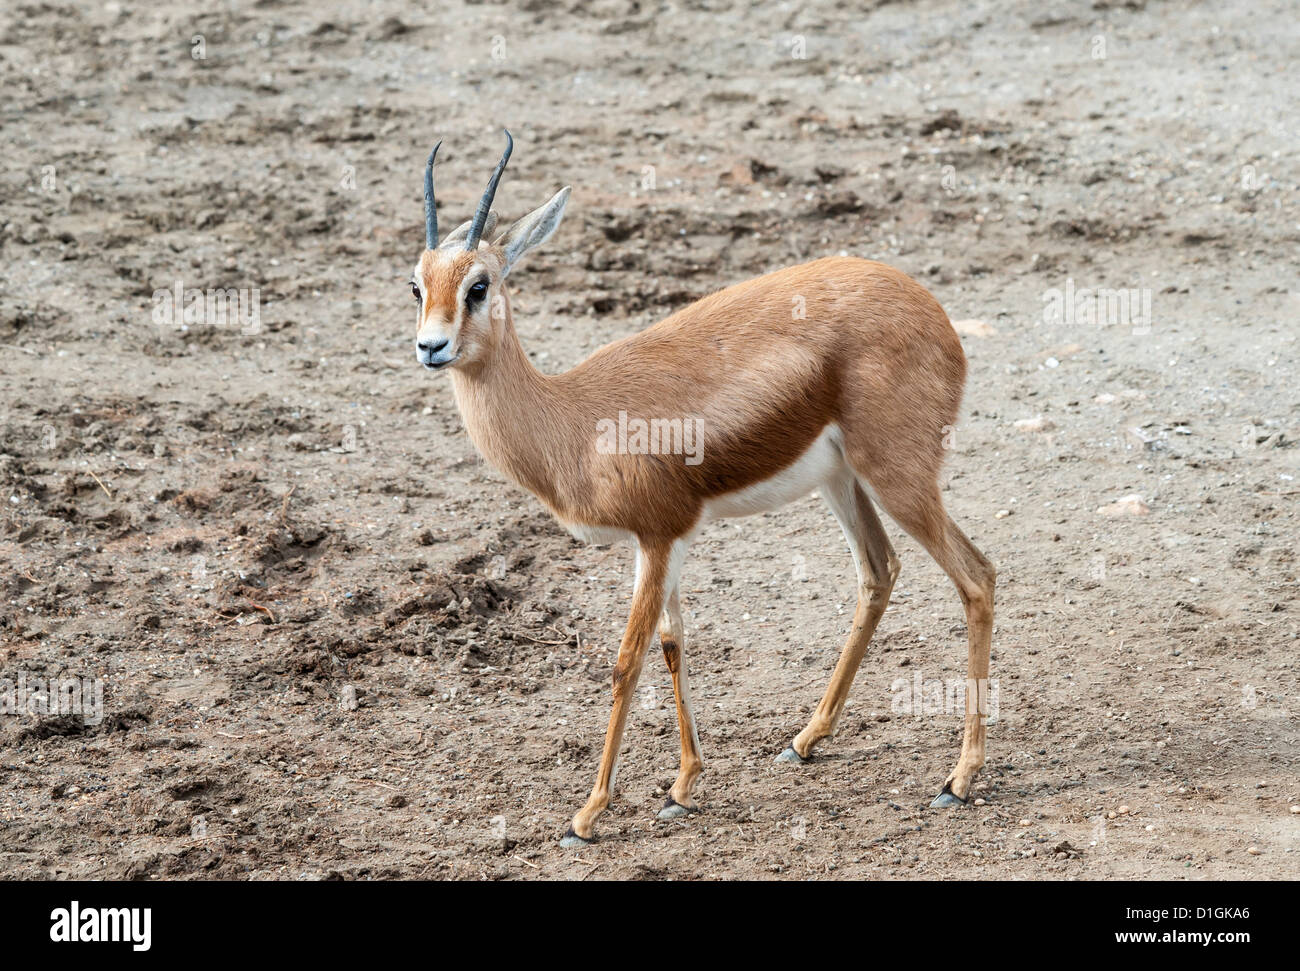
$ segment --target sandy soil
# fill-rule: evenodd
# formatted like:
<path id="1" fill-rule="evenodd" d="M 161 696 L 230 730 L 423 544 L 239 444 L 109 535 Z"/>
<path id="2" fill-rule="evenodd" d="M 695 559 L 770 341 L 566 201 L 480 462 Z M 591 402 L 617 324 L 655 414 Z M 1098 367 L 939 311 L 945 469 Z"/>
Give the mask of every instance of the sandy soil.
<path id="1" fill-rule="evenodd" d="M 1296 582 L 1298 462 L 1296 64 L 1300 29 L 1288 3 L 1113 3 L 788 3 L 757 11 L 731 0 L 449 3 L 422 11 L 406 3 L 176 3 L 18 3 L 0 13 L 3 382 L 0 678 L 100 678 L 104 716 L 0 715 L 0 875 L 9 878 L 1280 878 L 1297 874 Z M 580 545 L 477 455 L 461 428 L 446 378 L 416 366 L 408 275 L 422 244 L 421 160 L 438 137 L 444 224 L 469 217 L 506 125 L 517 144 L 497 205 L 510 220 L 573 183 L 566 223 L 511 280 L 520 335 L 539 368 L 555 372 L 724 284 L 839 251 L 880 259 L 916 276 L 963 326 L 972 373 L 945 480 L 950 511 L 1001 570 L 993 668 L 1000 703 L 974 805 L 954 812 L 926 808 L 959 752 L 960 714 L 906 707 L 900 686 L 964 677 L 964 622 L 956 592 L 911 539 L 889 525 L 904 569 L 836 737 L 800 768 L 772 764 L 824 690 L 853 611 L 853 565 L 821 500 L 707 528 L 686 567 L 687 647 L 706 762 L 700 815 L 665 824 L 654 819 L 677 765 L 669 676 L 653 654 L 598 844 L 574 854 L 556 843 L 591 784 L 607 714 L 610 669 L 630 596 L 631 551 Z M 154 290 L 182 286 L 258 290 L 261 324 L 156 322 Z M 1069 286 L 1146 290 L 1151 319 L 1044 321 L 1046 296 Z M 1097 510 L 1136 493 L 1147 514 L 1111 516 Z"/>

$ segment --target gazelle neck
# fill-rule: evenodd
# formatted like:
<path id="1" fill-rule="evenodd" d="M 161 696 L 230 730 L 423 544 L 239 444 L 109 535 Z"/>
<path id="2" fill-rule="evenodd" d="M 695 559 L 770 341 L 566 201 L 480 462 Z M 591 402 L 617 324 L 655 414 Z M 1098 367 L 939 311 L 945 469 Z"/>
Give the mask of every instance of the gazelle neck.
<path id="1" fill-rule="evenodd" d="M 467 431 L 477 448 L 488 461 L 556 510 L 559 490 L 555 467 L 556 457 L 569 454 L 567 439 L 575 430 L 563 398 L 552 388 L 553 379 L 536 370 L 518 340 L 508 297 L 504 301 L 504 317 L 500 337 L 489 353 L 469 367 L 451 371 L 454 395 Z"/>

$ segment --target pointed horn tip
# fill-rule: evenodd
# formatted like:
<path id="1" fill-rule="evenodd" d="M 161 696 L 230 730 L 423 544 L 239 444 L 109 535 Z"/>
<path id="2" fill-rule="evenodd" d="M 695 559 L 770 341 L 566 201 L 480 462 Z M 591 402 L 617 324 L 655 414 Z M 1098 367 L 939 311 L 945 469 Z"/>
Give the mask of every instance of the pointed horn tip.
<path id="1" fill-rule="evenodd" d="M 504 150 L 501 158 L 498 164 L 498 169 L 503 169 L 512 154 L 513 148 L 513 138 L 508 130 L 503 128 L 503 131 L 507 139 L 507 144 Z"/>
<path id="2" fill-rule="evenodd" d="M 442 143 L 441 139 L 432 149 L 427 159 L 426 166 L 432 166 L 436 155 Z"/>

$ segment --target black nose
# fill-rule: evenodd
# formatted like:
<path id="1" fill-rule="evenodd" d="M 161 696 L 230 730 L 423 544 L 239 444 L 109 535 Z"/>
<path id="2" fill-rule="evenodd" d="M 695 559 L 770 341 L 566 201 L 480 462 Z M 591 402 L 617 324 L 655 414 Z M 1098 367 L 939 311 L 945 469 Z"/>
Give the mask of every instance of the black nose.
<path id="1" fill-rule="evenodd" d="M 435 344 L 429 341 L 420 341 L 417 346 L 423 352 L 430 354 L 435 354 L 443 350 L 448 344 L 448 340 L 444 339 Z"/>

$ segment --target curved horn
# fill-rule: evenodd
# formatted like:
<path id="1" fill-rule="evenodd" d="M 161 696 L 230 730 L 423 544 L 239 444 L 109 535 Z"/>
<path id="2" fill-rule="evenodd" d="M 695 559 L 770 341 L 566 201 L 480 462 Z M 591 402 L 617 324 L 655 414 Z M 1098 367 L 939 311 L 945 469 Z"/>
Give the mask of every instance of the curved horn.
<path id="1" fill-rule="evenodd" d="M 471 251 L 477 249 L 493 200 L 499 181 L 509 158 L 513 147 L 513 140 L 508 130 L 504 130 L 507 140 L 507 146 L 488 183 L 473 220 L 467 237 L 465 249 Z"/>
<path id="2" fill-rule="evenodd" d="M 435 157 L 441 142 L 434 147 L 428 158 L 424 178 L 425 219 L 426 227 L 426 248 L 431 250 L 437 248 L 437 219 L 433 180 L 433 169 Z"/>

